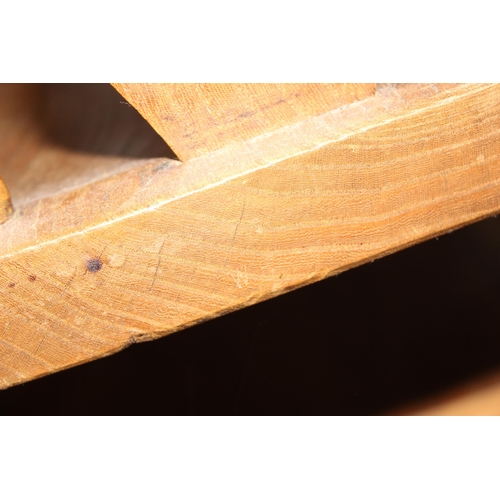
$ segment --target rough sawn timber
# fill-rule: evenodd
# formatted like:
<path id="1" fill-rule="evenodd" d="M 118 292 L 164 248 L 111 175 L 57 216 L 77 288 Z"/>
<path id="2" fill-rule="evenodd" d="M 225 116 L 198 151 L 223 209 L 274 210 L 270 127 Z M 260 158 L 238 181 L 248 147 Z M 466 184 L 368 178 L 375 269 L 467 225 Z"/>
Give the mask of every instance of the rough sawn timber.
<path id="1" fill-rule="evenodd" d="M 374 96 L 187 161 L 155 159 L 105 179 L 23 205 L 0 228 L 0 386 L 4 388 L 116 352 L 137 341 L 150 340 L 343 271 L 500 211 L 500 85 L 380 86 Z"/>

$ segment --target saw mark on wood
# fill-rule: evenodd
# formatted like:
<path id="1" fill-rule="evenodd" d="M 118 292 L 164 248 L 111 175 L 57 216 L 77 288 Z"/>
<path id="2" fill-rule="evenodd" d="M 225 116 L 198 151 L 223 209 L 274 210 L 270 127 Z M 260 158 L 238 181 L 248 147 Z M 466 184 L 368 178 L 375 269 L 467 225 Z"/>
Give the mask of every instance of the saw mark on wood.
<path id="1" fill-rule="evenodd" d="M 35 356 L 39 350 L 45 339 L 46 338 L 42 338 L 42 339 L 39 344 L 34 353 Z"/>
<path id="2" fill-rule="evenodd" d="M 222 267 L 218 273 L 214 285 L 209 295 L 213 295 L 219 283 L 221 274 L 225 269 L 231 253 L 233 249 L 236 238 L 237 232 L 242 220 L 245 211 L 246 201 L 246 196 L 243 201 L 242 209 L 238 220 L 236 223 L 231 243 L 229 247 Z"/>
<path id="3" fill-rule="evenodd" d="M 11 325 L 13 321 L 12 319 L 7 325 L 3 332 L 2 333 L 1 338 L 0 336 L 0 340 L 3 339 L 4 336 L 7 332 Z"/>
<path id="4" fill-rule="evenodd" d="M 21 353 L 34 360 L 38 363 L 42 365 L 46 368 L 50 370 L 51 369 L 53 365 L 40 359 L 41 358 L 35 358 L 34 355 L 22 348 L 17 345 L 13 344 L 12 343 L 2 339 L 0 339 L 0 343 L 4 344 L 6 347 L 13 350 Z"/>
<path id="5" fill-rule="evenodd" d="M 166 237 L 163 241 L 163 242 L 159 251 L 158 257 L 158 261 L 153 278 L 149 291 L 150 293 L 152 290 L 157 276 L 158 270 L 161 264 L 161 254 L 166 241 Z"/>

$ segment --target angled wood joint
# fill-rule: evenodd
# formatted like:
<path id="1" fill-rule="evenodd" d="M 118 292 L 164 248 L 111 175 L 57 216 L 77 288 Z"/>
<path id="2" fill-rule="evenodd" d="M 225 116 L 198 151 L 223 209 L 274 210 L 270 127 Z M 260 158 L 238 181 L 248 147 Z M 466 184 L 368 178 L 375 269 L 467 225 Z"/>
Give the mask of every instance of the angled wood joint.
<path id="1" fill-rule="evenodd" d="M 77 133 L 64 124 L 62 133 L 94 146 L 85 152 L 61 142 L 50 141 L 37 113 L 37 88 L 0 86 L 0 169 L 16 207 L 16 215 L 0 229 L 0 389 L 117 352 L 134 342 L 150 340 L 341 272 L 496 213 L 500 212 L 500 85 L 379 85 L 251 85 L 115 84 L 122 97 L 109 87 L 117 116 L 112 128 L 111 142 L 140 146 L 140 135 L 130 129 L 116 130 L 125 123 L 120 111 L 141 113 L 157 132 L 153 138 L 166 140 L 181 162 L 161 152 L 142 157 L 99 151 L 100 135 L 88 140 L 87 131 L 96 131 L 93 115 L 110 117 L 100 105 L 89 109 L 90 128 Z M 2 182 L 0 186 L 0 215 L 5 219 L 12 210 L 9 194 Z M 60 108 L 76 110 L 77 98 Z M 124 96 L 138 112 L 123 104 Z"/>

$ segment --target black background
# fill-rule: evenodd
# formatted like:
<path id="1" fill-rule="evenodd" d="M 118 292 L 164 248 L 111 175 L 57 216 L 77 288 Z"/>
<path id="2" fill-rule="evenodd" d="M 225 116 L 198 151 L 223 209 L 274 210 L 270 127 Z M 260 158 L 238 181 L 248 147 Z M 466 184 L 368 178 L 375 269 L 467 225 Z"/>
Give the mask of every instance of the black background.
<path id="1" fill-rule="evenodd" d="M 0 415 L 41 414 L 308 414 L 359 415 L 382 414 L 500 368 L 500 319 L 498 313 L 500 278 L 500 219 L 491 218 L 328 279 L 152 342 L 136 344 L 117 354 L 0 392 Z"/>

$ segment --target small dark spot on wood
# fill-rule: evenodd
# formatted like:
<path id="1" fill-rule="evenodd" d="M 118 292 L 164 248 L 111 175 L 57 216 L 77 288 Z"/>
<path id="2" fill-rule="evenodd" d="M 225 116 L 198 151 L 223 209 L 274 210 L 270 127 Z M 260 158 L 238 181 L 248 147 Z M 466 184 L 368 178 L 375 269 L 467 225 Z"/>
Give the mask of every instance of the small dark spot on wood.
<path id="1" fill-rule="evenodd" d="M 37 279 L 35 275 L 30 275 L 28 278 L 29 281 L 32 282 L 36 281 L 36 279 Z"/>
<path id="2" fill-rule="evenodd" d="M 87 270 L 93 273 L 97 272 L 102 269 L 103 264 L 100 258 L 92 258 L 94 259 L 90 259 L 86 262 L 86 266 Z"/>
<path id="3" fill-rule="evenodd" d="M 10 282 L 12 283 L 9 283 L 8 287 L 10 288 L 14 288 L 15 287 L 15 283 L 14 282 Z"/>

